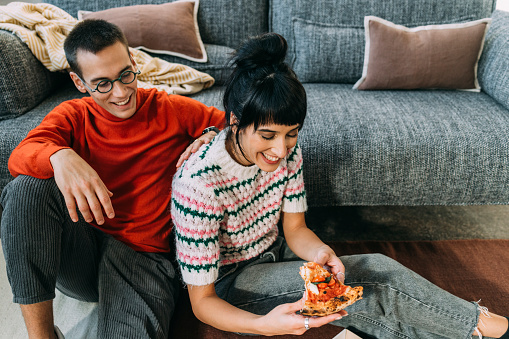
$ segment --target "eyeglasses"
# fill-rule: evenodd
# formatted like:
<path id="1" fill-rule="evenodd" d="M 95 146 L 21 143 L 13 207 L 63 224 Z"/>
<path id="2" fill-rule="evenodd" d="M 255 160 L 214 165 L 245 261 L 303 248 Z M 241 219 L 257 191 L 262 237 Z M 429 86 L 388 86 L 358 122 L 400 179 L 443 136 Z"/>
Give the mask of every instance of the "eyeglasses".
<path id="1" fill-rule="evenodd" d="M 120 74 L 119 78 L 113 80 L 109 80 L 105 79 L 100 81 L 97 85 L 95 89 L 90 88 L 82 78 L 77 74 L 76 75 L 81 81 L 91 92 L 108 93 L 113 87 L 114 82 L 119 81 L 123 84 L 127 85 L 128 84 L 132 83 L 141 72 L 137 67 L 137 71 L 135 72 L 131 70 L 126 70 Z"/>

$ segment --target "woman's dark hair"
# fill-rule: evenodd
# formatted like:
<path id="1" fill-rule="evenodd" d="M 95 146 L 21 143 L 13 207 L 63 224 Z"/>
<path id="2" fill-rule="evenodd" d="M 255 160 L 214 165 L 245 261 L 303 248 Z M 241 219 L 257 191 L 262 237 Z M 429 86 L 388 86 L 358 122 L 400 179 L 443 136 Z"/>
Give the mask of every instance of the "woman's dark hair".
<path id="1" fill-rule="evenodd" d="M 230 116 L 231 111 L 237 119 L 237 127 L 236 139 L 238 144 L 238 132 L 253 124 L 256 131 L 259 126 L 273 123 L 288 126 L 298 124 L 302 127 L 306 115 L 307 107 L 306 93 L 302 85 L 291 68 L 284 61 L 287 50 L 287 42 L 281 35 L 274 33 L 267 33 L 250 39 L 241 46 L 233 55 L 232 62 L 234 69 L 227 81 L 223 101 L 227 125 L 231 125 Z"/>
<path id="2" fill-rule="evenodd" d="M 82 71 L 78 63 L 77 56 L 77 52 L 80 50 L 89 52 L 96 54 L 105 48 L 119 42 L 125 45 L 127 53 L 129 53 L 127 39 L 119 27 L 104 20 L 98 19 L 87 19 L 78 23 L 71 31 L 64 42 L 64 49 L 66 57 L 71 69 L 80 76 L 82 76 Z"/>

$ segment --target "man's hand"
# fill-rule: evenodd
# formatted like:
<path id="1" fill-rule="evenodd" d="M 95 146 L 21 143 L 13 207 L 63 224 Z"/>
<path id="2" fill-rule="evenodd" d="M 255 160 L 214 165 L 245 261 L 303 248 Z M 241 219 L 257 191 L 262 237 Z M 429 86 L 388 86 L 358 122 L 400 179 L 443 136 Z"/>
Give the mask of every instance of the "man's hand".
<path id="1" fill-rule="evenodd" d="M 107 188 L 94 169 L 85 161 L 72 149 L 62 149 L 53 154 L 50 159 L 54 172 L 54 176 L 56 183 L 64 197 L 67 209 L 71 218 L 74 222 L 78 222 L 77 206 L 86 221 L 91 222 L 95 219 L 98 225 L 104 224 L 104 219 L 102 209 L 111 220 L 115 215 L 110 198 L 113 194 Z"/>
<path id="2" fill-rule="evenodd" d="M 201 136 L 188 146 L 186 150 L 182 153 L 176 165 L 176 168 L 179 168 L 182 164 L 183 162 L 189 158 L 191 154 L 196 152 L 203 144 L 207 144 L 211 142 L 213 138 L 217 135 L 217 133 L 213 131 L 211 131 Z"/>

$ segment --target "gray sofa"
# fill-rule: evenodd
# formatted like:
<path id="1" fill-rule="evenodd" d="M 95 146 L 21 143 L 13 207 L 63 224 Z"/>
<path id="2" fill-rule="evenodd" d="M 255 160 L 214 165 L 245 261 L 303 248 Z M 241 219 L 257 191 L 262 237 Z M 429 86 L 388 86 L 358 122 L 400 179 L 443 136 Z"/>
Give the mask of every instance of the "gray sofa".
<path id="1" fill-rule="evenodd" d="M 221 107 L 222 83 L 230 71 L 226 65 L 230 52 L 248 37 L 267 31 L 280 32 L 289 42 L 288 60 L 304 83 L 308 94 L 308 116 L 300 140 L 304 155 L 304 173 L 310 206 L 369 205 L 443 205 L 466 204 L 507 204 L 509 200 L 509 142 L 509 13 L 495 10 L 495 0 L 421 0 L 417 1 L 393 0 L 201 0 L 199 10 L 200 34 L 205 44 L 209 59 L 207 63 L 196 63 L 174 57 L 155 55 L 169 61 L 183 63 L 210 74 L 217 80 L 215 86 L 192 96 L 206 104 Z M 361 77 L 364 53 L 363 17 L 373 15 L 410 27 L 425 25 L 463 22 L 488 17 L 493 17 L 478 68 L 481 93 L 452 90 L 388 90 L 366 91 L 353 90 L 352 85 Z M 65 74 L 48 72 L 33 56 L 28 48 L 13 34 L 0 30 L 0 191 L 12 178 L 7 169 L 8 155 L 20 141 L 51 109 L 62 101 L 81 96 Z M 167 2 L 160 0 L 131 0 L 101 1 L 49 0 L 75 17 L 78 10 L 95 11 L 117 6 Z"/>

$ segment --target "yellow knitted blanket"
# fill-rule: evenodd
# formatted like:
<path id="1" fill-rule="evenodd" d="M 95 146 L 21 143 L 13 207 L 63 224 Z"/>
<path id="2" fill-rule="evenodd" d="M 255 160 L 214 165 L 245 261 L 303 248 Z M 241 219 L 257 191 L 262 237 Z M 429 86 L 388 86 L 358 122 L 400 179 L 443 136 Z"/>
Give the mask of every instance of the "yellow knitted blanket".
<path id="1" fill-rule="evenodd" d="M 44 3 L 34 3 L 12 2 L 5 6 L 0 6 L 0 29 L 12 32 L 26 44 L 38 60 L 50 71 L 59 71 L 68 69 L 69 65 L 66 60 L 63 45 L 65 39 L 78 20 L 73 17 L 63 10 L 53 5 Z M 157 88 L 171 94 L 190 94 L 198 92 L 213 85 L 214 79 L 209 75 L 184 65 L 167 62 L 161 59 L 152 57 L 146 53 L 137 49 L 129 48 L 141 72 L 138 78 L 138 87 L 145 88 Z"/>

